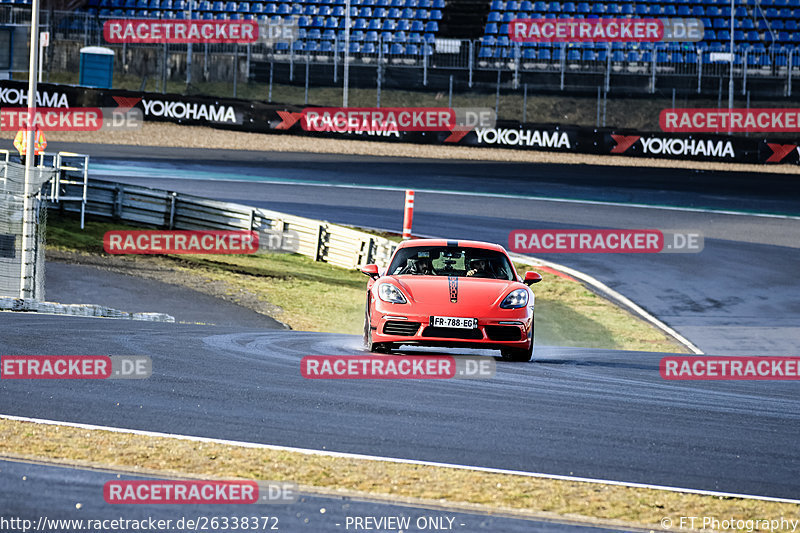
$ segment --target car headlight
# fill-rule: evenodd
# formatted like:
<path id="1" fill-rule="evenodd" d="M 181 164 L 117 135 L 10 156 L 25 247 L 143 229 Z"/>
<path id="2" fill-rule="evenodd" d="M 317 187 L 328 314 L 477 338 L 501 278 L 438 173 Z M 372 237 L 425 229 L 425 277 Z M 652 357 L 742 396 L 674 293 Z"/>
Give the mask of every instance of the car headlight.
<path id="1" fill-rule="evenodd" d="M 526 306 L 528 302 L 528 292 L 524 289 L 517 289 L 508 294 L 500 305 L 501 308 L 512 309 L 521 308 Z"/>
<path id="2" fill-rule="evenodd" d="M 378 288 L 378 292 L 380 299 L 386 302 L 403 304 L 407 303 L 407 299 L 400 290 L 395 285 L 388 283 L 381 283 Z"/>

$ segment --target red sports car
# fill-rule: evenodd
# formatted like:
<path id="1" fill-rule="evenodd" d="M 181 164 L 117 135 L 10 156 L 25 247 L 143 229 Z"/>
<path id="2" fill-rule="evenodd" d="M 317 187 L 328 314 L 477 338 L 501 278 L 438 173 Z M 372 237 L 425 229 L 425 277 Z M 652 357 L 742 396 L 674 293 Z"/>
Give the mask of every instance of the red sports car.
<path id="1" fill-rule="evenodd" d="M 385 273 L 380 273 L 376 264 L 363 266 L 362 272 L 369 276 L 364 331 L 364 343 L 371 352 L 386 352 L 401 345 L 439 346 L 499 349 L 506 360 L 528 361 L 533 357 L 534 335 L 534 295 L 528 285 L 541 281 L 541 276 L 535 272 L 526 272 L 524 279 L 520 279 L 503 246 L 483 242 L 428 239 L 421 239 L 402 242 L 394 254 Z"/>

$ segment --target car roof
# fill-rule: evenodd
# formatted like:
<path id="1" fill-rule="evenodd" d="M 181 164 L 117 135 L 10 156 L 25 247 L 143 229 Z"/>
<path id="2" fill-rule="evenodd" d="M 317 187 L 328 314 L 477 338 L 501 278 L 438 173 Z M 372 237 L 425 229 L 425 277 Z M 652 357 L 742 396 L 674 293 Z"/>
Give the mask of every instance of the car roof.
<path id="1" fill-rule="evenodd" d="M 501 246 L 497 244 L 479 241 L 467 240 L 428 239 L 414 239 L 401 242 L 399 248 L 426 246 L 457 247 L 479 248 L 482 249 L 499 251 L 505 254 L 506 250 Z"/>

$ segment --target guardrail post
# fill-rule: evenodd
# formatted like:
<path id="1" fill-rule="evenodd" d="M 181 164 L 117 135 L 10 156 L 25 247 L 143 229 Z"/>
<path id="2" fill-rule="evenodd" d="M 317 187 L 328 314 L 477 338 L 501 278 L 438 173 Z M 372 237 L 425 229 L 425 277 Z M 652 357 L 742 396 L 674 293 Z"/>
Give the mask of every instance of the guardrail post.
<path id="1" fill-rule="evenodd" d="M 315 260 L 319 262 L 327 262 L 328 248 L 329 238 L 330 234 L 329 233 L 327 224 L 321 223 L 319 226 L 318 234 L 317 247 L 317 252 Z"/>
<path id="2" fill-rule="evenodd" d="M 169 192 L 170 199 L 170 203 L 168 217 L 168 229 L 174 229 L 174 220 L 176 208 L 177 198 L 177 192 Z"/>
<path id="3" fill-rule="evenodd" d="M 793 50 L 789 52 L 788 63 L 788 68 L 787 73 L 788 79 L 787 92 L 787 96 L 791 96 L 792 92 L 792 81 L 793 55 L 794 51 Z"/>
<path id="4" fill-rule="evenodd" d="M 560 90 L 564 91 L 565 83 L 565 79 L 566 57 L 566 44 L 562 42 L 561 49 L 560 72 Z"/>
<path id="5" fill-rule="evenodd" d="M 124 189 L 122 185 L 116 184 L 114 191 L 114 199 L 112 215 L 113 219 L 122 219 L 123 207 Z"/>

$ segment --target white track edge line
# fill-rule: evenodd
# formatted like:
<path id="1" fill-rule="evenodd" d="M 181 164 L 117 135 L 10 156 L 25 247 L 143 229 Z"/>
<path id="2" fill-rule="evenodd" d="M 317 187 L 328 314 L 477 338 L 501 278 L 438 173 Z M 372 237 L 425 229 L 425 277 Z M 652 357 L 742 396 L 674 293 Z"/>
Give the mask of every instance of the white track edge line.
<path id="1" fill-rule="evenodd" d="M 800 500 L 754 495 L 667 486 L 643 483 L 630 482 L 531 472 L 426 461 L 377 456 L 274 445 L 157 432 L 51 420 L 0 414 L 0 419 L 49 425 L 72 427 L 80 429 L 108 431 L 118 433 L 210 443 L 250 448 L 300 453 L 302 454 L 393 463 L 456 469 L 496 474 L 513 475 L 535 478 L 609 485 L 623 487 L 656 490 L 716 497 L 722 497 L 795 504 L 800 504 Z"/>
<path id="2" fill-rule="evenodd" d="M 704 355 L 703 351 L 688 339 L 626 297 L 592 276 L 582 272 L 560 264 L 541 259 L 514 253 L 508 254 L 515 260 L 533 266 L 538 265 L 547 266 L 570 275 L 583 281 L 616 300 L 626 308 L 650 323 L 682 344 L 696 355 Z"/>

